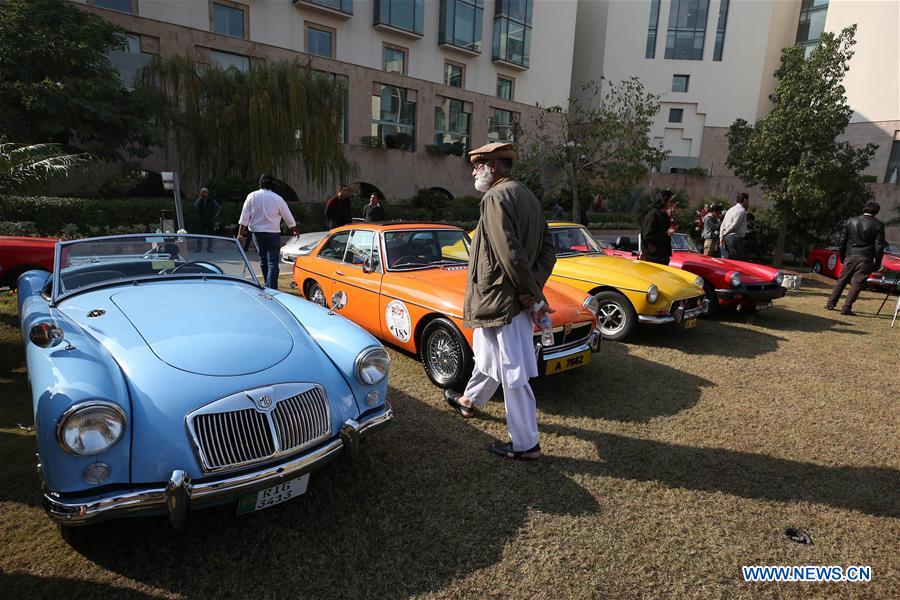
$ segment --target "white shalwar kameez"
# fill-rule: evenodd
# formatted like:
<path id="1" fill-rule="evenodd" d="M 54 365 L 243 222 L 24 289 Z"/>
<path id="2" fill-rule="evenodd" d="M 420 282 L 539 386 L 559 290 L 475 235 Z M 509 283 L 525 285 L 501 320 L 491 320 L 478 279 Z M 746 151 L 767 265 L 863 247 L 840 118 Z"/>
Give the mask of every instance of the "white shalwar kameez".
<path id="1" fill-rule="evenodd" d="M 497 327 L 474 328 L 473 335 L 474 370 L 464 393 L 464 397 L 480 407 L 485 406 L 497 389 L 502 385 L 507 418 L 507 426 L 513 449 L 518 452 L 532 449 L 538 442 L 538 430 L 536 418 L 536 401 L 529 383 L 529 378 L 538 376 L 538 371 L 533 342 L 534 327 L 531 316 L 527 310 L 515 316 L 510 324 Z"/>

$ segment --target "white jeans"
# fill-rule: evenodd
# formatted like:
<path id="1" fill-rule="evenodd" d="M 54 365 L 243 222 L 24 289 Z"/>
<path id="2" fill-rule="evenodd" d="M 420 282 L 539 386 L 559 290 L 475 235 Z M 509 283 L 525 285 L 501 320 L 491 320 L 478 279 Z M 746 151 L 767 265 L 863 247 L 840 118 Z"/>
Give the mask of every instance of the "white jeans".
<path id="1" fill-rule="evenodd" d="M 479 407 L 484 407 L 502 384 L 509 436 L 515 451 L 526 451 L 538 444 L 538 431 L 536 417 L 536 401 L 527 379 L 538 375 L 537 366 L 533 345 L 534 326 L 529 313 L 521 312 L 509 325 L 487 328 L 476 328 L 473 333 L 473 348 L 475 367 L 463 395 Z"/>

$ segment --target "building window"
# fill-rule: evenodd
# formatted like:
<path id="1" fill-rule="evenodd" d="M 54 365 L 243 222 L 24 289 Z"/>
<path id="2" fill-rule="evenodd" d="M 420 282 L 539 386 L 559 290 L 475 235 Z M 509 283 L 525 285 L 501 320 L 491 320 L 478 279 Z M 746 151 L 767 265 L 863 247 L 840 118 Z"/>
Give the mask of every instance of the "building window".
<path id="1" fill-rule="evenodd" d="M 669 111 L 668 122 L 673 123 L 681 123 L 683 118 L 683 109 L 679 108 L 670 108 Z"/>
<path id="2" fill-rule="evenodd" d="M 349 15 L 353 15 L 353 0 L 296 0 L 306 4 L 311 4 L 320 6 Z"/>
<path id="3" fill-rule="evenodd" d="M 133 0 L 89 0 L 88 4 L 98 7 L 125 13 L 132 14 L 136 14 L 136 2 Z"/>
<path id="4" fill-rule="evenodd" d="M 434 124 L 435 134 L 434 143 L 442 148 L 446 153 L 462 156 L 468 151 L 470 131 L 471 113 L 465 111 L 464 101 L 453 99 L 437 97 L 437 103 L 434 111 L 435 117 Z"/>
<path id="5" fill-rule="evenodd" d="M 371 135 L 381 139 L 385 147 L 410 151 L 415 151 L 415 138 L 416 104 L 412 98 L 415 93 L 403 88 L 382 85 L 378 94 L 374 94 L 372 98 Z"/>
<path id="6" fill-rule="evenodd" d="M 515 132 L 518 121 L 518 114 L 510 111 L 494 108 L 494 115 L 489 119 L 488 140 L 489 143 L 502 141 L 511 142 L 515 142 Z"/>
<path id="7" fill-rule="evenodd" d="M 250 68 L 250 60 L 248 56 L 241 55 L 214 50 L 210 50 L 210 59 L 211 63 L 218 66 L 224 70 L 235 69 L 243 73 L 247 73 Z"/>
<path id="8" fill-rule="evenodd" d="M 347 118 L 349 110 L 348 78 L 345 76 L 321 71 L 316 72 L 327 80 L 340 86 L 342 101 L 340 121 L 340 143 L 347 143 Z"/>
<path id="9" fill-rule="evenodd" d="M 894 140 L 892 146 L 885 175 L 884 182 L 897 184 L 900 180 L 900 140 Z"/>
<path id="10" fill-rule="evenodd" d="M 655 50 L 657 39 L 658 22 L 659 18 L 660 0 L 651 0 L 649 21 L 645 54 L 645 58 L 655 58 Z"/>
<path id="11" fill-rule="evenodd" d="M 665 55 L 665 59 L 702 60 L 703 54 L 709 0 L 672 0 L 669 16 Z"/>
<path id="12" fill-rule="evenodd" d="M 423 35 L 424 11 L 424 0 L 374 0 L 374 24 L 386 26 L 413 33 L 419 36 Z"/>
<path id="13" fill-rule="evenodd" d="M 689 84 L 689 75 L 679 75 L 675 74 L 677 75 L 673 75 L 672 87 L 671 92 L 687 92 Z"/>
<path id="14" fill-rule="evenodd" d="M 305 51 L 310 54 L 321 56 L 328 58 L 334 58 L 336 49 L 336 32 L 333 28 L 327 27 L 312 23 L 305 22 Z"/>
<path id="15" fill-rule="evenodd" d="M 213 3 L 213 10 L 214 31 L 219 34 L 240 38 L 245 38 L 245 10 L 235 6 Z"/>
<path id="16" fill-rule="evenodd" d="M 498 60 L 525 68 L 529 68 L 530 58 L 530 45 L 532 32 L 533 0 L 496 0 L 493 34 L 493 60 Z"/>
<path id="17" fill-rule="evenodd" d="M 498 76 L 497 81 L 497 97 L 507 100 L 513 100 L 514 90 L 514 80 L 506 77 Z"/>
<path id="18" fill-rule="evenodd" d="M 725 31 L 727 20 L 727 16 L 729 5 L 729 0 L 721 0 L 720 8 L 718 17 L 715 42 L 713 57 L 713 61 L 721 61 L 723 49 Z"/>
<path id="19" fill-rule="evenodd" d="M 139 71 L 151 61 L 152 55 L 141 52 L 141 40 L 139 35 L 133 34 L 126 34 L 126 43 L 123 50 L 113 50 L 108 53 L 108 57 L 111 65 L 117 69 L 122 85 L 128 90 L 134 89 L 134 85 L 138 77 Z"/>
<path id="20" fill-rule="evenodd" d="M 817 46 L 822 33 L 824 32 L 828 6 L 828 0 L 802 0 L 796 39 L 796 44 L 804 48 L 805 56 L 809 57 L 813 49 Z"/>
<path id="21" fill-rule="evenodd" d="M 465 68 L 462 64 L 446 61 L 444 71 L 444 84 L 453 87 L 464 88 Z"/>
<path id="22" fill-rule="evenodd" d="M 483 0 L 441 0 L 439 22 L 439 44 L 447 44 L 475 52 L 480 53 L 482 41 L 483 19 Z"/>
<path id="23" fill-rule="evenodd" d="M 402 74 L 407 74 L 407 49 L 389 44 L 383 43 L 383 71 Z"/>

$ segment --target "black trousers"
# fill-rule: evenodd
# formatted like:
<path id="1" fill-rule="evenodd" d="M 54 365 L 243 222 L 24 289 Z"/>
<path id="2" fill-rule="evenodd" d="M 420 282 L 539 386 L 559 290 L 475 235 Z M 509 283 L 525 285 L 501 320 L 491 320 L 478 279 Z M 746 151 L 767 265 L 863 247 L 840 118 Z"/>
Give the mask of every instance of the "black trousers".
<path id="1" fill-rule="evenodd" d="M 874 260 L 864 256 L 848 256 L 843 263 L 841 274 L 835 284 L 831 295 L 827 303 L 828 307 L 835 307 L 846 285 L 850 283 L 851 287 L 842 308 L 842 312 L 849 312 L 860 293 L 865 286 L 867 278 L 874 270 Z"/>

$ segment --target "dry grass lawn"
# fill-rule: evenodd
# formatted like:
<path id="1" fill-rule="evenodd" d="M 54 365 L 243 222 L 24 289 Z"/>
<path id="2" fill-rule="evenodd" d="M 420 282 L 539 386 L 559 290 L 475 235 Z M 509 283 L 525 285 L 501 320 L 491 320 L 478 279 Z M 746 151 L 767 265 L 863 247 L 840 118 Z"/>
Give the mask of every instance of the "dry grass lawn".
<path id="1" fill-rule="evenodd" d="M 505 434 L 502 402 L 493 402 L 480 419 L 464 421 L 451 413 L 413 358 L 395 351 L 390 398 L 397 412 L 394 426 L 367 443 L 358 465 L 337 463 L 313 474 L 305 497 L 249 516 L 237 517 L 232 507 L 199 512 L 188 532 L 173 532 L 164 518 L 105 523 L 94 531 L 95 541 L 77 552 L 64 544 L 38 504 L 39 489 L 33 468 L 34 436 L 17 425 L 32 425 L 14 298 L 0 292 L 0 587 L 4 598 L 108 597 L 143 598 L 346 598 L 791 597 L 895 597 L 900 586 L 900 410 L 900 328 L 889 329 L 889 318 L 873 316 L 882 296 L 864 292 L 853 318 L 822 310 L 828 284 L 807 280 L 804 287 L 757 316 L 731 315 L 701 322 L 695 330 L 646 329 L 630 344 L 606 343 L 587 368 L 536 383 L 542 445 L 549 456 L 539 464 L 508 463 L 487 454 L 486 443 Z M 741 565 L 872 565 L 872 583 L 743 583 Z M 785 527 L 799 527 L 811 533 L 813 545 L 799 545 L 781 535 Z"/>

